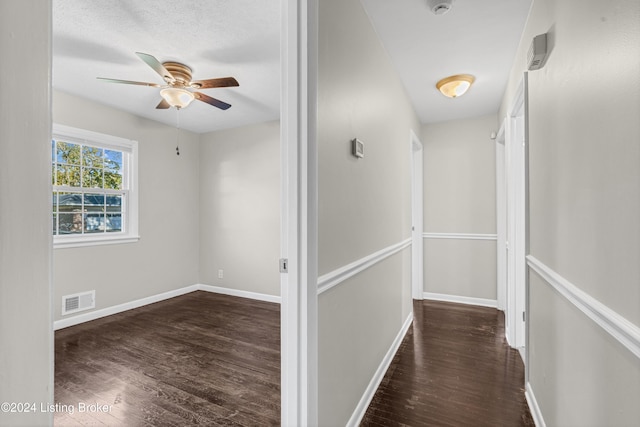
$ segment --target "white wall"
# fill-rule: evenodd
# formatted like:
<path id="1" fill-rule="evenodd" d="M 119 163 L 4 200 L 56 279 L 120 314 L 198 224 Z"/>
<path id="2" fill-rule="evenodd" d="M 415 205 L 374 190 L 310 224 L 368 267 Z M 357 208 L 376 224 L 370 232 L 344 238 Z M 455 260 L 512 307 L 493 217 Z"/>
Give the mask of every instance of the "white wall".
<path id="1" fill-rule="evenodd" d="M 533 5 L 500 112 L 501 119 L 506 113 L 525 66 L 524 59 L 533 36 L 549 31 L 551 53 L 544 68 L 529 73 L 529 123 L 530 253 L 544 265 L 629 322 L 630 328 L 640 331 L 640 199 L 640 41 L 640 3 L 635 0 L 616 0 L 605 2 L 595 0 L 569 1 L 536 0 Z M 529 383 L 547 425 L 616 426 L 637 425 L 640 413 L 640 360 L 557 292 L 542 277 L 530 271 L 530 300 Z"/>
<path id="2" fill-rule="evenodd" d="M 423 125 L 422 134 L 424 161 L 424 233 L 484 235 L 496 235 L 495 155 L 495 143 L 490 137 L 490 133 L 498 130 L 496 115 L 490 115 L 477 118 Z M 496 300 L 496 240 L 479 240 L 477 236 L 469 236 L 477 239 L 425 238 L 424 256 L 425 276 L 424 291 L 428 293 Z"/>
<path id="3" fill-rule="evenodd" d="M 53 402 L 53 346 L 51 324 L 50 150 L 51 126 L 50 106 L 51 32 L 51 6 L 49 2 L 27 1 L 0 1 L 0 50 L 2 57 L 0 64 L 0 135 L 0 403 L 36 402 L 36 413 L 0 413 L 0 426 L 45 425 L 52 423 L 52 414 L 40 411 L 40 403 L 47 404 Z"/>
<path id="4" fill-rule="evenodd" d="M 201 145 L 199 161 L 200 177 L 200 268 L 199 281 L 204 284 L 276 296 L 280 296 L 280 277 L 278 266 L 280 247 L 280 137 L 279 122 L 275 121 L 234 129 L 209 133 L 201 135 Z M 218 278 L 218 269 L 223 269 L 223 279 Z"/>
<path id="5" fill-rule="evenodd" d="M 180 133 L 180 155 L 176 156 L 177 132 L 174 128 L 55 90 L 53 96 L 53 119 L 56 123 L 139 141 L 139 241 L 134 243 L 54 250 L 54 313 L 56 320 L 61 318 L 61 296 L 96 289 L 96 309 L 101 309 L 198 283 L 199 213 L 199 135 L 184 131 Z M 101 274 L 107 267 L 110 274 Z M 171 109 L 168 114 L 176 113 Z"/>
<path id="6" fill-rule="evenodd" d="M 331 0 L 319 2 L 318 143 L 318 199 L 319 275 L 326 274 L 389 246 L 410 238 L 411 226 L 409 137 L 411 128 L 419 134 L 419 124 L 401 83 L 358 0 Z M 319 425 L 346 425 L 372 377 L 412 309 L 410 275 L 410 247 L 319 295 L 318 305 L 319 327 Z M 357 137 L 365 143 L 365 157 L 361 160 L 351 156 L 350 140 Z"/>

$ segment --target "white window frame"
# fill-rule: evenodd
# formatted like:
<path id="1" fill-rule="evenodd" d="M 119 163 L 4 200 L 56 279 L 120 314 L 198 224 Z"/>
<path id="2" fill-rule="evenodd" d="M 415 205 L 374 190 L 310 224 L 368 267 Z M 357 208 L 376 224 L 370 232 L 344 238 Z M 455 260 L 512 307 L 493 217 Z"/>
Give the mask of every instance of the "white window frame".
<path id="1" fill-rule="evenodd" d="M 58 124 L 53 124 L 52 134 L 55 141 L 59 139 L 69 142 L 106 149 L 114 149 L 123 152 L 123 190 L 127 193 L 126 200 L 126 208 L 123 212 L 123 230 L 119 232 L 102 233 L 98 234 L 90 233 L 79 235 L 53 235 L 53 249 L 115 244 L 132 243 L 139 241 L 138 226 L 138 142 L 136 141 L 86 130 Z"/>

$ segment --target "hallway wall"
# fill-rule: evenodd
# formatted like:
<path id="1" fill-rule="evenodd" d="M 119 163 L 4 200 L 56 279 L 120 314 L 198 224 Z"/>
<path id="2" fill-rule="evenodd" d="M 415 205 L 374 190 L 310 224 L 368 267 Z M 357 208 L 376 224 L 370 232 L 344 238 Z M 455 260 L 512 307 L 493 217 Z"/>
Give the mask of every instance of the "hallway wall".
<path id="1" fill-rule="evenodd" d="M 51 135 L 50 91 L 51 35 L 51 4 L 33 0 L 0 2 L 0 74 L 0 165 L 0 402 L 16 403 L 37 402 L 36 411 L 26 412 L 0 412 L 0 426 L 29 426 L 51 424 L 53 414 L 39 411 L 41 402 L 46 405 L 53 402 L 53 333 L 51 329 L 51 265 L 50 166 L 51 156 L 48 142 Z"/>
<path id="2" fill-rule="evenodd" d="M 498 129 L 496 116 L 492 114 L 477 118 L 422 125 L 422 140 L 424 144 L 424 287 L 425 297 L 444 296 L 461 297 L 469 302 L 496 304 L 496 186 L 495 143 L 489 135 Z"/>
<path id="3" fill-rule="evenodd" d="M 403 87 L 359 0 L 324 0 L 319 3 L 318 141 L 318 200 L 319 276 L 327 275 L 379 251 L 409 239 L 411 231 L 410 176 L 410 129 L 419 134 L 420 126 Z M 319 425 L 345 425 L 352 416 L 375 373 L 412 310 L 410 274 L 411 247 L 405 248 L 320 294 L 318 298 L 319 334 Z M 351 141 L 355 137 L 365 143 L 364 158 L 358 159 L 351 155 Z"/>
<path id="4" fill-rule="evenodd" d="M 547 425 L 616 426 L 637 425 L 640 412 L 640 285 L 640 132 L 640 2 L 633 0 L 575 0 L 569 1 L 535 0 L 514 65 L 499 117 L 504 117 L 524 70 L 527 51 L 534 35 L 548 32 L 551 53 L 543 69 L 529 72 L 529 207 L 530 221 L 529 296 L 529 392 Z M 601 326 L 590 317 L 597 318 Z"/>

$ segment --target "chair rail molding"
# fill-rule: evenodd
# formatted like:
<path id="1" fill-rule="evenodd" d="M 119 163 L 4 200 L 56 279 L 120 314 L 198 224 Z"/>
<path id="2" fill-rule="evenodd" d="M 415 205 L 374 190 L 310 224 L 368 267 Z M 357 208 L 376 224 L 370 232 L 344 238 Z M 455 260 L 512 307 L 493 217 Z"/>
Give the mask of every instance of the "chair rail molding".
<path id="1" fill-rule="evenodd" d="M 532 255 L 526 257 L 528 266 L 561 295 L 574 305 L 587 316 L 617 340 L 637 357 L 640 358 L 640 328 L 616 312 L 574 285 Z"/>
<path id="2" fill-rule="evenodd" d="M 424 239 L 448 239 L 471 240 L 490 240 L 497 241 L 497 234 L 489 234 L 467 233 L 442 233 L 426 232 L 422 234 Z"/>

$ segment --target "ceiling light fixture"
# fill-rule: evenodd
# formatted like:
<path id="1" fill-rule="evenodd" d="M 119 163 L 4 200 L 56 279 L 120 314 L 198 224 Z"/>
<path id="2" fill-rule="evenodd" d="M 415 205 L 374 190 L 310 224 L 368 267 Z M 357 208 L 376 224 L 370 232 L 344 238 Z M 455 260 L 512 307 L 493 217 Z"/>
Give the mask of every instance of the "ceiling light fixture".
<path id="1" fill-rule="evenodd" d="M 436 88 L 444 95 L 450 98 L 455 98 L 463 95 L 468 90 L 475 80 L 474 76 L 467 74 L 460 74 L 447 77 L 442 79 L 436 83 Z"/>
<path id="2" fill-rule="evenodd" d="M 160 95 L 172 106 L 178 109 L 184 108 L 190 104 L 195 98 L 194 94 L 186 89 L 173 87 L 168 87 L 170 88 L 165 88 L 160 91 Z"/>

